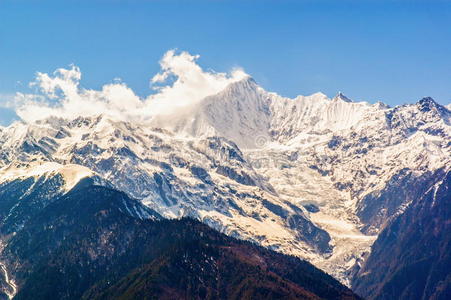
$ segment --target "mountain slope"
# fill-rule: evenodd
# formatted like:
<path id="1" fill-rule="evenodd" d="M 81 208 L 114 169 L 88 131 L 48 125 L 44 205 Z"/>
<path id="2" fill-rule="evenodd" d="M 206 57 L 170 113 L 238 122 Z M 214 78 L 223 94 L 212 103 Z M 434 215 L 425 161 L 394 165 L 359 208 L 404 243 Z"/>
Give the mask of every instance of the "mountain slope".
<path id="1" fill-rule="evenodd" d="M 18 289 L 14 299 L 69 299 L 90 298 L 126 299 L 134 297 L 167 299 L 176 297 L 190 299 L 196 298 L 225 299 L 270 297 L 285 297 L 297 299 L 357 299 L 354 294 L 331 277 L 304 261 L 270 251 L 255 245 L 225 236 L 196 221 L 188 219 L 176 220 L 160 220 L 159 216 L 125 194 L 102 186 L 96 186 L 85 180 L 68 193 L 58 196 L 12 235 L 2 237 L 5 246 L 1 253 L 1 260 L 13 276 Z M 148 217 L 143 220 L 138 212 L 148 211 Z"/>
<path id="2" fill-rule="evenodd" d="M 328 234 L 314 225 L 306 217 L 302 209 L 278 198 L 273 189 L 254 169 L 247 161 L 235 143 L 219 137 L 212 137 L 203 139 L 179 137 L 167 131 L 98 117 L 99 118 L 79 118 L 69 122 L 62 120 L 50 120 L 39 125 L 53 128 L 54 135 L 48 137 L 56 147 L 52 150 L 50 159 L 62 164 L 70 163 L 86 166 L 113 184 L 116 188 L 127 192 L 164 216 L 170 218 L 184 216 L 196 218 L 228 234 L 262 242 L 266 245 L 283 245 L 295 252 L 311 251 L 327 254 L 330 250 Z M 48 160 L 47 153 L 40 150 L 29 151 L 24 160 Z M 5 157 L 11 157 L 5 164 L 20 158 L 16 154 L 16 148 L 4 147 Z M 43 149 L 41 141 L 29 137 L 27 143 L 35 145 L 32 149 Z"/>
<path id="3" fill-rule="evenodd" d="M 353 285 L 357 292 L 369 299 L 449 299 L 451 292 L 451 275 L 449 271 L 451 267 L 451 226 L 451 171 L 440 169 L 434 174 L 435 182 L 427 185 L 426 191 L 416 196 L 408 208 L 391 222 L 381 233 L 372 247 L 371 254 L 354 278 Z"/>
<path id="4" fill-rule="evenodd" d="M 30 163 L 26 168 L 14 166 L 10 166 L 0 171 L 1 180 L 0 181 L 0 213 L 0 232 L 5 235 L 11 234 L 23 227 L 25 223 L 31 219 L 56 198 L 64 194 L 85 179 L 88 182 L 104 183 L 104 181 L 87 168 L 76 165 L 67 165 L 63 166 L 56 163 L 50 163 L 36 164 Z"/>

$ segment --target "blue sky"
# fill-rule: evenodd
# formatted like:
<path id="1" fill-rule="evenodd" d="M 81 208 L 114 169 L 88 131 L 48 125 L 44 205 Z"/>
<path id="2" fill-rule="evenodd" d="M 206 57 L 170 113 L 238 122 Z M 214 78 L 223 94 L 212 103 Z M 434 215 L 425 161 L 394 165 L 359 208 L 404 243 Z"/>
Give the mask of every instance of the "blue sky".
<path id="1" fill-rule="evenodd" d="M 451 1 L 373 1 L 369 0 L 351 1 L 275 1 L 170 1 L 127 1 L 115 0 L 42 1 L 2 0 L 0 6 L 0 123 L 7 124 L 15 114 L 1 106 L 15 92 L 26 92 L 37 71 L 48 72 L 73 64 L 79 66 L 83 74 L 82 85 L 89 88 L 97 88 L 119 77 L 139 95 L 144 96 L 150 93 L 149 80 L 159 69 L 158 61 L 167 50 L 174 48 L 201 55 L 199 62 L 204 68 L 219 71 L 228 71 L 237 66 L 241 67 L 266 89 L 290 97 L 300 94 L 309 94 L 320 91 L 332 97 L 340 90 L 353 100 L 382 101 L 392 105 L 414 102 L 424 96 L 431 96 L 444 105 L 451 102 Z"/>

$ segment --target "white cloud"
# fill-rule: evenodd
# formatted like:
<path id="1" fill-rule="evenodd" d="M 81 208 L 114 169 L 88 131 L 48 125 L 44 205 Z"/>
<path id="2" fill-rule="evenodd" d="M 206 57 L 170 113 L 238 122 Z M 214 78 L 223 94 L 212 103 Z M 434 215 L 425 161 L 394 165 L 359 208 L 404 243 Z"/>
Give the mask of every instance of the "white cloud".
<path id="1" fill-rule="evenodd" d="M 231 83 L 242 79 L 247 76 L 241 69 L 233 70 L 230 74 L 205 71 L 195 62 L 200 56 L 193 56 L 186 52 L 177 53 L 173 50 L 169 50 L 160 61 L 161 72 L 152 77 L 151 82 L 156 92 L 141 100 L 126 84 L 117 80 L 113 83 L 104 85 L 101 90 L 93 90 L 80 87 L 81 73 L 79 67 L 73 66 L 68 69 L 58 69 L 51 75 L 44 73 L 37 73 L 36 81 L 30 85 L 38 88 L 38 94 L 17 94 L 15 98 L 15 105 L 16 113 L 24 120 L 30 122 L 55 116 L 71 119 L 81 116 L 89 116 L 102 114 L 123 120 L 135 119 L 140 120 L 147 120 L 158 114 L 170 114 L 181 108 L 195 104 L 207 96 L 217 93 Z"/>
<path id="2" fill-rule="evenodd" d="M 230 74 L 204 71 L 196 62 L 200 55 L 193 56 L 186 52 L 182 52 L 178 56 L 173 49 L 165 54 L 160 62 L 162 72 L 158 73 L 151 79 L 151 83 L 165 83 L 174 77 L 175 79 L 172 84 L 154 88 L 159 92 L 146 98 L 151 110 L 160 113 L 171 113 L 174 108 L 183 107 L 194 104 L 206 97 L 215 94 L 219 92 L 231 83 L 242 79 L 248 75 L 240 69 L 233 70 Z"/>
<path id="3" fill-rule="evenodd" d="M 58 98 L 57 92 L 61 91 L 66 98 L 78 97 L 78 88 L 79 82 L 81 78 L 81 73 L 79 68 L 73 65 L 72 64 L 71 69 L 62 69 L 64 68 L 57 69 L 54 73 L 54 77 L 50 77 L 48 74 L 39 72 L 37 74 L 36 81 L 30 84 L 30 86 L 37 86 L 50 98 Z"/>

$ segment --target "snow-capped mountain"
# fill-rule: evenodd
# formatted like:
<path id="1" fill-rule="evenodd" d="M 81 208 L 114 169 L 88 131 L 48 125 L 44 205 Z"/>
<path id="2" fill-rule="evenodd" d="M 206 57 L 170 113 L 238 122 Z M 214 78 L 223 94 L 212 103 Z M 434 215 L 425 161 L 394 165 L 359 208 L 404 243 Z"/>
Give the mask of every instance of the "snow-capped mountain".
<path id="1" fill-rule="evenodd" d="M 68 189 L 81 179 L 91 174 L 134 197 L 166 218 L 193 217 L 229 235 L 253 241 L 273 249 L 305 258 L 349 285 L 351 271 L 364 260 L 381 229 L 393 218 L 409 206 L 409 185 L 450 164 L 451 152 L 451 112 L 430 98 L 424 98 L 415 104 L 392 107 L 379 103 L 353 102 L 341 93 L 331 100 L 321 93 L 289 99 L 263 90 L 250 76 L 230 84 L 219 93 L 206 97 L 195 105 L 181 108 L 170 115 L 159 115 L 141 122 L 119 120 L 108 116 L 65 118 L 54 117 L 31 123 L 17 122 L 6 128 L 0 128 L 0 179 L 4 185 L 20 176 L 33 176 L 43 170 L 61 173 Z M 403 197 L 391 197 L 395 193 Z"/>

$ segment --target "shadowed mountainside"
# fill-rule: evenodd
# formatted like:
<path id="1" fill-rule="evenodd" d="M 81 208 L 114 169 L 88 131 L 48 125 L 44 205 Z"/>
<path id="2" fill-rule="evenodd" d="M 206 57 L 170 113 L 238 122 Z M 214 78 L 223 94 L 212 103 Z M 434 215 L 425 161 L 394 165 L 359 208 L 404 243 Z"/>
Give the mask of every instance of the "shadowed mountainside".
<path id="1" fill-rule="evenodd" d="M 355 299 L 359 297 L 330 276 L 302 260 L 274 252 L 253 244 L 228 237 L 193 219 L 163 220 L 155 214 L 152 219 L 141 219 L 129 209 L 140 203 L 130 198 L 125 194 L 109 188 L 90 185 L 84 181 L 68 193 L 53 200 L 31 219 L 27 220 L 17 232 L 5 239 L 7 243 L 1 255 L 19 288 L 14 299 L 175 299 L 321 299 Z"/>

